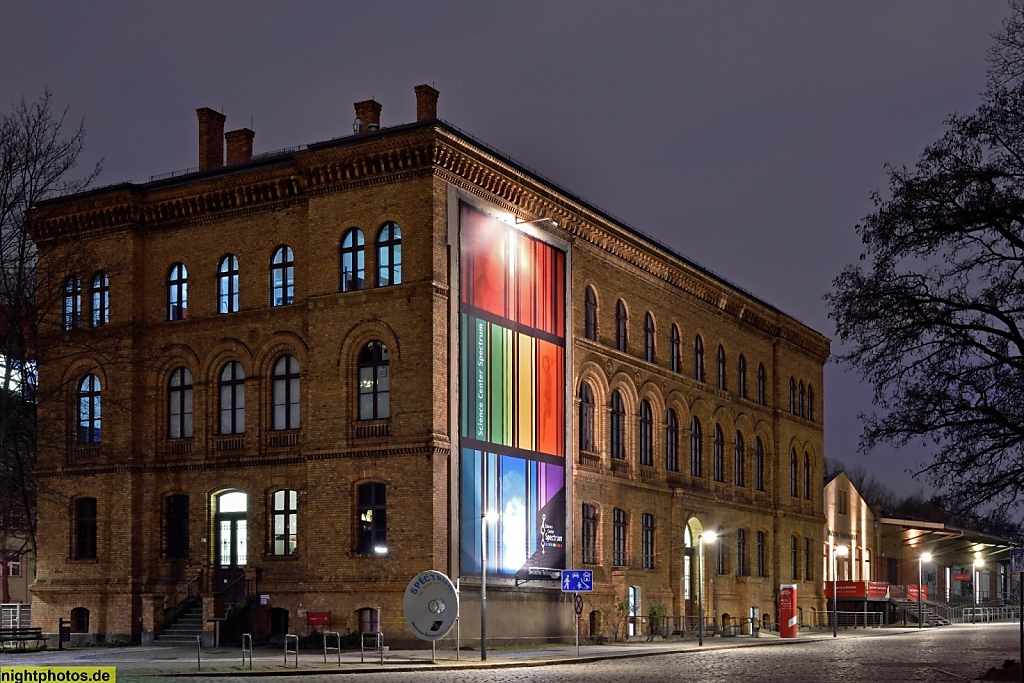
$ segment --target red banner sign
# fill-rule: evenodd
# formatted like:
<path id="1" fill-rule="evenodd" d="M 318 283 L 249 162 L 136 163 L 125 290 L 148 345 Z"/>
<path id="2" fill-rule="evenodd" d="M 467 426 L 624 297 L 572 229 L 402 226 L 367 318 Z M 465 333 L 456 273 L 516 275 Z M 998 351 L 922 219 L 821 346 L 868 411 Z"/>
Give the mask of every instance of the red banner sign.
<path id="1" fill-rule="evenodd" d="M 926 586 L 922 586 L 911 584 L 907 586 L 907 598 L 913 600 L 917 600 L 919 597 L 918 593 L 920 588 L 920 599 L 927 600 L 927 590 Z"/>
<path id="2" fill-rule="evenodd" d="M 952 576 L 955 581 L 971 581 L 971 575 L 968 573 L 957 573 Z"/>
<path id="3" fill-rule="evenodd" d="M 331 612 L 307 612 L 307 625 L 313 626 L 316 625 L 331 626 Z"/>
<path id="4" fill-rule="evenodd" d="M 889 599 L 889 586 L 888 582 L 866 581 L 846 581 L 832 582 L 825 582 L 825 597 L 832 598 L 834 594 L 837 599 Z"/>

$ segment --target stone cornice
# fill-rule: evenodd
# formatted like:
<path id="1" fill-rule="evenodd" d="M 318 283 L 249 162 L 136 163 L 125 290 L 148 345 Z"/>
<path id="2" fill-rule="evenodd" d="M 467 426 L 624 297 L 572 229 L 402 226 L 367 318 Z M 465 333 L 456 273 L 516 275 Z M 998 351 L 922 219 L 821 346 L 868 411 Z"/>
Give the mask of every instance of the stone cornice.
<path id="1" fill-rule="evenodd" d="M 380 133 L 363 139 L 353 138 L 243 164 L 142 185 L 125 184 L 48 202 L 32 211 L 32 233 L 38 243 L 88 238 L 123 232 L 177 228 L 240 215 L 285 207 L 317 196 L 429 174 L 526 219 L 552 218 L 579 248 L 591 247 L 613 256 L 669 286 L 771 336 L 783 338 L 823 362 L 829 355 L 831 341 L 817 332 L 589 206 L 577 198 L 495 154 L 443 124 Z"/>
<path id="2" fill-rule="evenodd" d="M 74 464 L 50 468 L 39 467 L 34 474 L 41 479 L 77 478 L 86 476 L 116 475 L 146 475 L 205 471 L 250 469 L 255 468 L 308 464 L 325 460 L 427 456 L 436 457 L 447 457 L 451 451 L 447 445 L 418 442 L 405 444 L 384 444 L 361 448 L 333 449 L 311 449 L 279 456 L 259 456 L 226 458 L 222 456 L 212 456 L 187 462 L 157 462 L 132 465 L 109 465 L 100 463 Z"/>
<path id="3" fill-rule="evenodd" d="M 744 292 L 717 279 L 669 251 L 601 215 L 571 196 L 567 196 L 502 159 L 488 153 L 455 133 L 439 130 L 439 143 L 435 149 L 434 161 L 439 177 L 465 191 L 478 196 L 516 215 L 530 220 L 539 216 L 556 220 L 559 227 L 575 238 L 574 246 L 584 248 L 581 242 L 614 256 L 679 290 L 773 337 L 782 337 L 824 362 L 830 352 L 830 340 L 792 318 L 763 304 Z"/>

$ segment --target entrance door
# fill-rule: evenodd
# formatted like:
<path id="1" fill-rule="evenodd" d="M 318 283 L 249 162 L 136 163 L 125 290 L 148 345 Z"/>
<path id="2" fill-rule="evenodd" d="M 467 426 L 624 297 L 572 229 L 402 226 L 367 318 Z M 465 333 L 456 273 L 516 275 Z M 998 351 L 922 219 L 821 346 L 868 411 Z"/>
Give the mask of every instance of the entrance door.
<path id="1" fill-rule="evenodd" d="M 216 529 L 217 536 L 216 551 L 216 591 L 223 594 L 225 605 L 232 605 L 238 602 L 245 596 L 244 571 L 247 561 L 247 497 L 245 493 L 235 491 L 220 495 L 217 500 Z"/>

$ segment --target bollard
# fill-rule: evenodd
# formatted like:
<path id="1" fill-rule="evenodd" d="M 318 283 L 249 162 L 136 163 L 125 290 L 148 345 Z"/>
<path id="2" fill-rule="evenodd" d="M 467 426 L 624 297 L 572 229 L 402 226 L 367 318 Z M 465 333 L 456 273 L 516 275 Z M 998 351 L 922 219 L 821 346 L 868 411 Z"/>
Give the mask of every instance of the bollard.
<path id="1" fill-rule="evenodd" d="M 201 642 L 202 636 L 198 635 L 196 636 L 197 654 L 197 670 L 201 672 Z"/>

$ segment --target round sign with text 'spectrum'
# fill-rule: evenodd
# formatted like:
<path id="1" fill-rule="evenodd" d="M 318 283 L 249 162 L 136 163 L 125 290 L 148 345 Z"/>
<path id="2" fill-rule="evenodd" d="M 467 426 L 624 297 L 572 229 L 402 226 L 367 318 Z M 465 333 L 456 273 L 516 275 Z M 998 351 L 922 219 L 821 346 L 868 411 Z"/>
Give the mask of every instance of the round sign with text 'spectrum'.
<path id="1" fill-rule="evenodd" d="M 418 638 L 430 641 L 435 641 L 445 636 L 453 626 L 459 611 L 458 596 L 454 585 L 446 575 L 438 571 L 428 570 L 416 575 L 409 583 L 404 594 L 403 607 L 404 616 L 409 627 Z"/>

